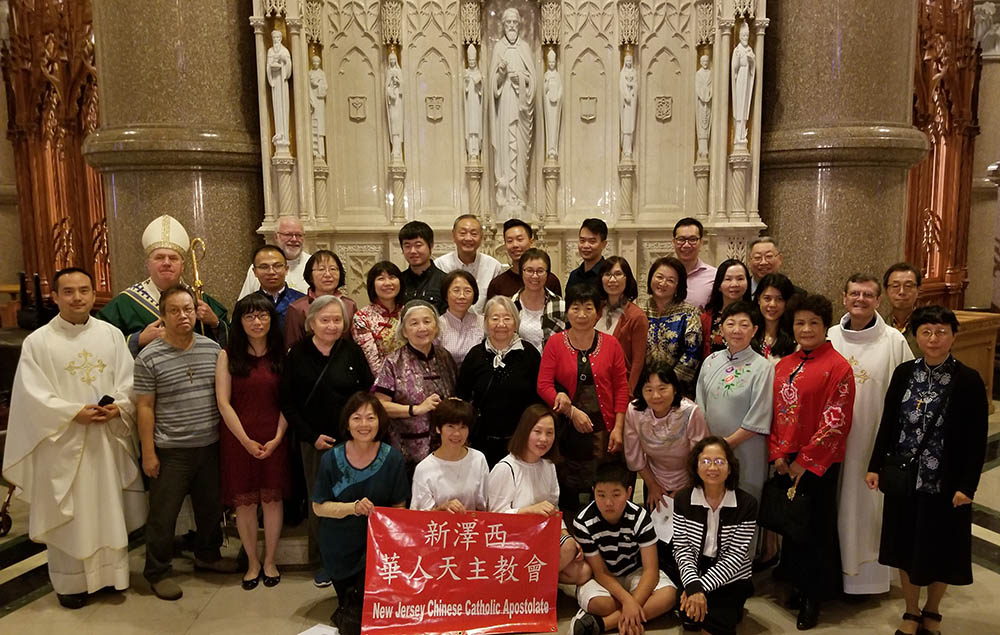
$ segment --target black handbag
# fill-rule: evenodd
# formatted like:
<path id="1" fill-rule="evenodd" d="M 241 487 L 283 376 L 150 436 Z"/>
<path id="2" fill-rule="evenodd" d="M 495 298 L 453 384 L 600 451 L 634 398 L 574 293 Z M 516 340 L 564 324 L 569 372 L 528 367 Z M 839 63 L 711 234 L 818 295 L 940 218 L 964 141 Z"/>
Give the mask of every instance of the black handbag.
<path id="1" fill-rule="evenodd" d="M 762 492 L 758 515 L 758 523 L 763 527 L 796 541 L 805 541 L 808 537 L 811 501 L 809 494 L 797 490 L 794 480 L 788 475 L 776 474 L 765 482 Z"/>
<path id="2" fill-rule="evenodd" d="M 906 497 L 913 496 L 916 491 L 916 483 L 919 464 L 918 458 L 922 453 L 930 436 L 930 430 L 926 430 L 915 453 L 911 455 L 893 454 L 887 453 L 879 473 L 878 488 L 884 495 L 896 497 Z"/>

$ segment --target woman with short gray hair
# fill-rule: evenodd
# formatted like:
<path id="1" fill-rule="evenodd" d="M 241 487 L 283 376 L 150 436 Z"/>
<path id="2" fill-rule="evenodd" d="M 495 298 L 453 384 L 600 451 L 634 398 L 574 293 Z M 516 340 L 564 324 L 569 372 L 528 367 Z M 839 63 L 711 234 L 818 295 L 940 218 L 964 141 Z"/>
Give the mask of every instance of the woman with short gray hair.
<path id="1" fill-rule="evenodd" d="M 469 445 L 483 452 L 491 468 L 507 455 L 509 442 L 525 409 L 533 403 L 541 403 L 536 390 L 536 385 L 541 356 L 534 346 L 525 346 L 518 334 L 519 326 L 519 313 L 511 298 L 498 295 L 487 301 L 484 310 L 485 340 L 468 351 L 459 371 L 456 392 L 459 397 L 472 403 L 478 411 L 478 421 L 470 436 Z"/>

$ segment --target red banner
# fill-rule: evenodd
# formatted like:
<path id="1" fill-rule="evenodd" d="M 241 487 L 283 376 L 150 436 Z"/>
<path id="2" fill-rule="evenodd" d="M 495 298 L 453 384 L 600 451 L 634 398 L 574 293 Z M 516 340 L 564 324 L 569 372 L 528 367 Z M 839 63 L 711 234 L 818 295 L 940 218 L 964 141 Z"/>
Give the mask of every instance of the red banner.
<path id="1" fill-rule="evenodd" d="M 363 632 L 384 634 L 441 633 L 458 632 L 473 634 L 521 632 L 557 632 L 556 605 L 561 517 L 480 512 L 468 514 L 414 511 L 395 508 L 378 508 L 369 516 Z"/>

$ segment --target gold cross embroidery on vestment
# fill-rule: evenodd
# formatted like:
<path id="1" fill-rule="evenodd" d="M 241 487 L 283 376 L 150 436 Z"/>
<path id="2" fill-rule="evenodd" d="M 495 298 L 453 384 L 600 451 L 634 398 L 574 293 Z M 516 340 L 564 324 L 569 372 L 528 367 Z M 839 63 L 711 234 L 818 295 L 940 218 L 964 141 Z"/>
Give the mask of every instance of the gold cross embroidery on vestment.
<path id="1" fill-rule="evenodd" d="M 78 363 L 72 360 L 64 369 L 74 376 L 80 371 L 80 380 L 89 385 L 97 378 L 95 372 L 102 373 L 106 367 L 106 364 L 91 353 L 83 349 L 77 356 L 82 360 Z"/>

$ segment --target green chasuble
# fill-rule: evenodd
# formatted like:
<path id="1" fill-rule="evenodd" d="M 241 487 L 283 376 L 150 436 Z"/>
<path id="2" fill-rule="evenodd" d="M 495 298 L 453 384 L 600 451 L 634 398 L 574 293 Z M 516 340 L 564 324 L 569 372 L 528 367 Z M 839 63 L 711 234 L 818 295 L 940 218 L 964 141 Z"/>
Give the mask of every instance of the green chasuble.
<path id="1" fill-rule="evenodd" d="M 133 285 L 122 291 L 97 313 L 97 317 L 119 328 L 126 337 L 129 349 L 133 357 L 137 356 L 140 350 L 138 339 L 139 335 L 144 328 L 160 318 L 157 302 L 146 288 L 146 280 Z M 207 294 L 203 294 L 203 299 L 219 319 L 219 325 L 215 329 L 206 326 L 200 320 L 196 322 L 195 331 L 213 339 L 224 348 L 228 340 L 229 326 L 227 319 L 227 309 L 219 302 Z"/>

